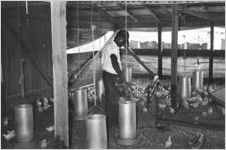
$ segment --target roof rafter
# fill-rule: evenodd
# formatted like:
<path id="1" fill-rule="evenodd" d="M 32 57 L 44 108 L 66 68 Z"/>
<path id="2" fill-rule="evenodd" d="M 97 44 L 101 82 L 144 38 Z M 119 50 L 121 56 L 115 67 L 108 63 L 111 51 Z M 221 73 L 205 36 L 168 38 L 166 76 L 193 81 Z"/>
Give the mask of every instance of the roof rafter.
<path id="1" fill-rule="evenodd" d="M 167 6 L 161 5 L 160 4 L 160 8 L 162 8 L 166 13 L 171 15 L 172 11 L 170 11 L 165 7 Z"/>
<path id="2" fill-rule="evenodd" d="M 144 8 L 147 9 L 150 13 L 153 18 L 155 18 L 155 19 L 159 24 L 160 22 L 160 20 L 157 16 L 151 9 L 152 8 L 146 7 Z"/>
<path id="3" fill-rule="evenodd" d="M 139 21 L 135 18 L 137 17 L 135 17 L 127 10 L 128 11 L 125 10 L 128 15 L 134 22 L 138 22 Z M 122 4 L 118 4 L 118 6 L 122 9 L 124 8 L 120 5 Z"/>
<path id="4" fill-rule="evenodd" d="M 99 3 L 95 4 L 102 10 L 110 17 L 111 17 L 112 20 L 112 17 L 110 13 L 105 9 L 107 8 L 105 8 Z"/>
<path id="5" fill-rule="evenodd" d="M 187 14 L 191 16 L 198 17 L 196 18 L 201 18 L 207 20 L 211 20 L 209 16 L 205 14 L 198 12 L 185 10 L 183 11 L 182 12 L 182 13 Z"/>
<path id="6" fill-rule="evenodd" d="M 213 21 L 213 19 L 209 10 L 207 6 L 203 6 L 207 13 L 211 21 L 212 19 Z"/>

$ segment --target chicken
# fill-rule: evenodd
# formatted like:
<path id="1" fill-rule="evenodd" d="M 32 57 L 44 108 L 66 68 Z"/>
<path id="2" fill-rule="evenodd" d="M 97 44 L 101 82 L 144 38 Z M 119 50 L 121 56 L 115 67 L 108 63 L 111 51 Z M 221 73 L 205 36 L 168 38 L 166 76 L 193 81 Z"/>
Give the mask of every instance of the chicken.
<path id="1" fill-rule="evenodd" d="M 146 107 L 144 105 L 142 111 L 145 113 L 148 111 Z"/>
<path id="2" fill-rule="evenodd" d="M 9 118 L 7 116 L 5 119 L 4 117 L 3 124 L 5 126 L 7 126 L 9 121 L 8 122 Z"/>
<path id="3" fill-rule="evenodd" d="M 208 100 L 205 100 L 200 103 L 202 107 L 203 106 L 206 106 L 208 104 Z"/>
<path id="4" fill-rule="evenodd" d="M 193 137 L 189 143 L 190 144 L 192 149 L 197 149 L 201 148 L 202 144 L 203 146 L 204 140 L 204 135 L 201 133 L 197 133 L 195 137 Z"/>
<path id="5" fill-rule="evenodd" d="M 211 87 L 213 86 L 209 86 L 208 88 L 208 92 L 212 93 L 216 91 Z"/>
<path id="6" fill-rule="evenodd" d="M 54 130 L 54 126 L 50 126 L 45 129 L 49 132 L 53 132 Z"/>
<path id="7" fill-rule="evenodd" d="M 172 145 L 171 135 L 170 137 L 169 135 L 165 143 L 165 145 L 164 147 L 166 148 L 170 148 Z"/>
<path id="8" fill-rule="evenodd" d="M 204 117 L 207 117 L 208 115 L 208 113 L 206 112 L 202 112 L 202 114 L 200 114 Z"/>
<path id="9" fill-rule="evenodd" d="M 175 111 L 171 106 L 169 112 L 172 114 L 174 114 Z"/>
<path id="10" fill-rule="evenodd" d="M 208 114 L 212 114 L 213 112 L 213 108 L 210 106 L 208 110 Z"/>
<path id="11" fill-rule="evenodd" d="M 48 99 L 45 97 L 43 97 L 43 101 L 44 99 L 43 104 L 44 105 L 43 108 L 44 110 L 49 108 L 51 105 L 48 104 Z"/>
<path id="12" fill-rule="evenodd" d="M 199 102 L 196 102 L 189 105 L 192 106 L 194 108 L 198 108 L 199 106 Z"/>
<path id="13" fill-rule="evenodd" d="M 46 139 L 43 139 L 41 142 L 41 147 L 42 149 L 46 149 L 47 147 L 47 143 Z"/>
<path id="14" fill-rule="evenodd" d="M 15 131 L 13 130 L 11 131 L 7 130 L 7 134 L 2 134 L 4 138 L 8 141 L 14 137 L 15 135 Z"/>
<path id="15" fill-rule="evenodd" d="M 43 108 L 42 107 L 42 103 L 39 98 L 36 102 L 37 108 L 38 108 L 38 112 L 42 112 Z"/>
<path id="16" fill-rule="evenodd" d="M 185 100 L 184 99 L 183 104 L 184 108 L 189 109 L 189 105 L 187 101 Z"/>

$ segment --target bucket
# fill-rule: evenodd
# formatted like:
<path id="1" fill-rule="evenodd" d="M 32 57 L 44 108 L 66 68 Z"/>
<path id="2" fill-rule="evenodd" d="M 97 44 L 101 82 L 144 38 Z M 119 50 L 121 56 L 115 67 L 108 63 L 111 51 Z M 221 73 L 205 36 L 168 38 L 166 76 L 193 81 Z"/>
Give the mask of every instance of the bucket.
<path id="1" fill-rule="evenodd" d="M 99 79 L 98 81 L 97 79 L 96 86 L 96 92 L 97 100 L 97 104 L 102 107 L 105 105 L 103 103 L 104 99 L 103 101 L 104 90 L 105 92 L 104 86 L 103 79 Z"/>
<path id="2" fill-rule="evenodd" d="M 34 128 L 33 111 L 33 106 L 30 104 L 19 104 L 21 105 L 16 105 L 14 109 L 15 121 L 15 138 L 17 142 L 29 142 L 33 140 L 34 138 Z"/>
<path id="3" fill-rule="evenodd" d="M 123 71 L 123 75 L 126 82 L 132 82 L 132 67 L 126 66 L 128 67 L 124 66 Z"/>
<path id="4" fill-rule="evenodd" d="M 107 149 L 107 145 L 108 145 L 107 141 L 107 137 L 106 120 L 106 116 L 102 114 L 94 114 L 92 115 L 88 115 L 86 118 L 86 140 L 87 148 L 90 149 Z"/>
<path id="5" fill-rule="evenodd" d="M 121 97 L 119 99 L 119 139 L 124 139 L 122 140 L 131 139 L 135 139 L 136 137 L 136 103 L 133 101 L 126 101 L 125 98 Z"/>
<path id="6" fill-rule="evenodd" d="M 204 75 L 202 70 L 195 70 L 197 71 L 193 72 L 193 77 L 192 86 L 193 90 L 196 90 L 204 88 L 203 87 L 203 81 Z"/>
<path id="7" fill-rule="evenodd" d="M 87 93 L 87 89 L 77 89 L 75 92 L 74 97 L 73 95 L 72 100 L 74 108 L 74 116 L 76 120 L 84 120 L 88 112 L 88 106 Z"/>

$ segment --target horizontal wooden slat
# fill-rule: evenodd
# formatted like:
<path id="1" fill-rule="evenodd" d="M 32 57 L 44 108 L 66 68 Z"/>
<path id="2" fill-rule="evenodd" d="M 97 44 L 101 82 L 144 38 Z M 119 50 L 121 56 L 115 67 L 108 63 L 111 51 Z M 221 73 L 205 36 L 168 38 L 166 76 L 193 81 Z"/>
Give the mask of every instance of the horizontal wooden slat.
<path id="1" fill-rule="evenodd" d="M 185 52 L 186 57 L 197 57 L 199 53 L 199 56 L 202 57 L 208 57 L 210 52 L 210 50 L 199 50 L 199 51 L 198 53 L 198 50 L 188 50 L 178 49 L 178 56 L 180 57 L 184 55 Z M 135 54 L 139 55 L 143 55 L 156 56 L 158 55 L 158 50 L 156 49 L 134 49 L 132 50 L 136 53 Z M 225 50 L 214 50 L 213 55 L 215 57 L 225 57 Z M 162 51 L 162 55 L 165 56 L 170 56 L 171 49 L 165 49 Z M 124 49 L 122 52 L 124 54 L 126 53 Z"/>

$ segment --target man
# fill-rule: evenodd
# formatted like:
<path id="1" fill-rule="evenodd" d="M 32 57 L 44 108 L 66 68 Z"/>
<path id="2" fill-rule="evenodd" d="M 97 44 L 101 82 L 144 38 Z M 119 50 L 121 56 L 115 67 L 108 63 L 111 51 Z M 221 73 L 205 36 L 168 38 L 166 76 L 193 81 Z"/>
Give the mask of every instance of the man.
<path id="1" fill-rule="evenodd" d="M 103 70 L 103 78 L 105 90 L 105 97 L 106 95 L 105 104 L 105 108 L 107 119 L 107 121 L 108 127 L 113 126 L 118 124 L 118 103 L 120 92 L 115 84 L 118 83 L 122 84 L 124 81 L 122 73 L 122 69 L 120 57 L 120 49 L 121 47 L 125 47 L 128 45 L 129 33 L 125 30 L 119 30 L 115 37 L 106 47 L 102 53 L 101 62 L 101 63 Z"/>

